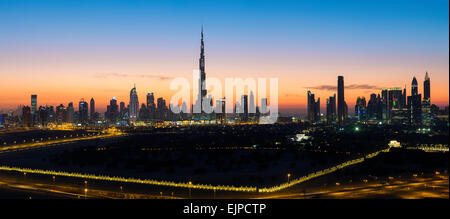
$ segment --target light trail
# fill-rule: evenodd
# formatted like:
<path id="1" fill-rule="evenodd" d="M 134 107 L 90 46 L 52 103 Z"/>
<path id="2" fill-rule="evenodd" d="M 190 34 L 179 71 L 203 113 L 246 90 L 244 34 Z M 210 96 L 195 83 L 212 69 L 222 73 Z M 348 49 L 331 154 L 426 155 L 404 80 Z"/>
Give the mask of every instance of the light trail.
<path id="1" fill-rule="evenodd" d="M 98 135 L 88 136 L 75 138 L 63 139 L 58 139 L 42 142 L 38 142 L 22 144 L 6 146 L 0 147 L 0 153 L 4 153 L 8 152 L 24 150 L 42 147 L 55 144 L 67 143 L 76 141 L 87 140 L 97 139 L 102 138 L 115 137 L 123 135 L 122 133 L 114 132 L 110 133 Z"/>

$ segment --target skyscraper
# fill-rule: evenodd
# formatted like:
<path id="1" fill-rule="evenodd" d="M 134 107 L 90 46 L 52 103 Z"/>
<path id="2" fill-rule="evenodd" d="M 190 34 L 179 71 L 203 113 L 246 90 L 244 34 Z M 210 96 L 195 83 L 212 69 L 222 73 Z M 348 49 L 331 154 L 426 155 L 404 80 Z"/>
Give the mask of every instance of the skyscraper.
<path id="1" fill-rule="evenodd" d="M 205 60 L 204 45 L 203 28 L 202 26 L 201 35 L 201 48 L 199 62 L 199 67 L 200 73 L 199 84 L 198 82 L 199 90 L 198 88 L 199 93 L 197 103 L 199 106 L 200 112 L 203 112 L 203 100 L 206 96 L 207 93 L 206 88 L 206 84 L 205 79 L 206 81 L 205 64 Z"/>
<path id="2" fill-rule="evenodd" d="M 79 103 L 79 122 L 82 124 L 86 124 L 88 121 L 88 103 L 83 100 L 85 99 L 81 99 Z"/>
<path id="3" fill-rule="evenodd" d="M 260 106 L 259 110 L 260 108 L 260 113 L 264 116 L 268 114 L 267 98 L 261 98 L 261 102 Z"/>
<path id="4" fill-rule="evenodd" d="M 402 108 L 406 108 L 407 106 L 407 101 L 406 88 L 406 84 L 405 87 L 403 90 L 402 96 L 401 105 Z"/>
<path id="5" fill-rule="evenodd" d="M 241 114 L 242 121 L 248 121 L 248 96 L 246 95 L 242 95 L 241 98 L 241 106 L 243 109 L 243 114 Z"/>
<path id="6" fill-rule="evenodd" d="M 332 123 L 336 121 L 336 94 L 333 95 L 326 99 L 326 113 L 327 123 L 331 124 Z"/>
<path id="7" fill-rule="evenodd" d="M 167 104 L 166 106 L 166 101 L 162 98 L 158 98 L 157 101 L 157 119 L 163 120 L 163 121 L 167 119 L 168 111 Z"/>
<path id="8" fill-rule="evenodd" d="M 421 102 L 421 96 L 418 92 L 417 81 L 415 77 L 414 77 L 412 81 L 411 92 L 411 96 L 408 96 L 408 107 L 410 115 L 409 117 L 410 123 L 410 124 L 415 125 L 421 125 L 422 121 L 421 119 L 422 115 Z"/>
<path id="9" fill-rule="evenodd" d="M 37 96 L 38 95 L 35 94 L 31 95 L 31 119 L 30 121 L 32 125 L 35 122 L 37 115 L 36 116 L 37 108 Z"/>
<path id="10" fill-rule="evenodd" d="M 366 118 L 367 114 L 366 107 L 366 102 L 365 97 L 357 97 L 357 100 L 355 106 L 355 116 L 357 117 L 358 121 L 365 121 L 367 117 Z"/>
<path id="11" fill-rule="evenodd" d="M 117 105 L 117 101 L 114 96 L 110 101 L 110 105 L 107 106 L 107 110 L 105 113 L 105 117 L 109 122 L 114 123 L 116 122 L 119 115 L 119 106 Z M 124 107 L 124 103 L 122 101 L 120 104 L 122 108 L 123 105 Z M 122 112 L 126 110 L 122 109 L 121 110 Z M 123 116 L 122 114 L 121 116 Z"/>
<path id="12" fill-rule="evenodd" d="M 422 124 L 426 126 L 432 125 L 431 124 L 431 112 L 430 93 L 430 79 L 428 75 L 428 73 L 427 71 L 425 77 L 423 85 L 424 92 L 423 90 L 424 95 L 422 103 Z"/>
<path id="13" fill-rule="evenodd" d="M 307 117 L 308 121 L 313 121 L 314 115 L 314 106 L 315 108 L 314 102 L 315 104 L 315 99 L 314 94 L 311 93 L 311 91 L 307 91 Z"/>
<path id="14" fill-rule="evenodd" d="M 91 121 L 95 121 L 96 120 L 95 115 L 95 102 L 93 98 L 91 98 L 90 103 L 90 119 Z"/>
<path id="15" fill-rule="evenodd" d="M 411 96 L 418 95 L 418 83 L 415 77 L 413 77 L 411 90 Z"/>
<path id="16" fill-rule="evenodd" d="M 317 98 L 317 100 L 314 104 L 314 121 L 320 121 L 321 116 L 320 113 L 320 98 Z"/>
<path id="17" fill-rule="evenodd" d="M 154 94 L 152 91 L 151 93 L 147 93 L 147 107 L 149 119 L 154 119 L 155 117 L 156 107 L 155 103 Z"/>
<path id="18" fill-rule="evenodd" d="M 387 118 L 389 121 L 392 117 L 392 109 L 398 109 L 402 108 L 401 104 L 402 100 L 402 89 L 400 88 L 389 88 L 388 91 L 387 113 Z"/>
<path id="19" fill-rule="evenodd" d="M 33 94 L 32 96 L 31 94 L 31 115 L 35 115 L 35 114 L 37 110 L 37 95 Z"/>
<path id="20" fill-rule="evenodd" d="M 154 93 L 147 93 L 146 100 L 147 98 L 147 108 L 155 108 Z"/>
<path id="21" fill-rule="evenodd" d="M 367 117 L 369 120 L 373 120 L 377 119 L 378 111 L 378 102 L 377 95 L 374 93 L 373 92 L 370 96 L 370 98 L 367 104 Z"/>
<path id="22" fill-rule="evenodd" d="M 216 110 L 215 108 L 216 116 L 216 121 L 221 124 L 225 124 L 226 122 L 226 104 L 225 97 L 222 99 L 217 99 L 216 102 Z"/>
<path id="23" fill-rule="evenodd" d="M 388 89 L 382 89 L 381 96 L 381 119 L 383 120 L 387 120 L 388 118 Z"/>
<path id="24" fill-rule="evenodd" d="M 23 127 L 27 127 L 31 126 L 32 122 L 31 124 L 32 113 L 31 115 L 31 110 L 29 106 L 24 106 L 22 109 L 22 125 Z"/>
<path id="25" fill-rule="evenodd" d="M 423 90 L 424 94 L 423 99 L 425 100 L 429 100 L 430 98 L 430 79 L 428 75 L 428 72 L 426 72 L 425 78 L 423 86 L 424 92 Z"/>
<path id="26" fill-rule="evenodd" d="M 130 94 L 129 111 L 129 115 L 130 119 L 137 119 L 139 112 L 139 107 L 138 96 L 136 91 L 136 87 L 135 86 L 131 89 Z"/>
<path id="27" fill-rule="evenodd" d="M 72 123 L 74 122 L 74 109 L 73 104 L 71 101 L 68 105 L 67 109 L 67 113 L 66 120 L 65 122 Z"/>
<path id="28" fill-rule="evenodd" d="M 121 101 L 119 105 L 119 115 L 121 119 L 125 117 L 125 115 L 128 115 L 127 110 L 129 109 L 126 109 L 125 104 L 125 102 Z"/>
<path id="29" fill-rule="evenodd" d="M 60 105 L 56 107 L 56 120 L 57 124 L 62 124 L 63 121 L 64 123 L 64 117 L 66 114 L 66 109 L 63 104 L 60 104 Z"/>
<path id="30" fill-rule="evenodd" d="M 307 117 L 309 121 L 314 122 L 320 120 L 320 98 L 318 98 L 316 102 L 315 97 L 316 96 L 309 91 L 308 91 L 307 94 L 308 98 L 307 115 L 308 113 Z"/>
<path id="31" fill-rule="evenodd" d="M 338 110 L 337 108 L 338 114 L 338 121 L 339 125 L 343 125 L 345 118 L 345 107 L 344 90 L 344 77 L 342 76 L 338 76 L 338 84 L 337 88 L 338 98 Z"/>
<path id="32" fill-rule="evenodd" d="M 256 114 L 255 98 L 253 92 L 254 91 L 250 91 L 249 102 L 249 112 L 251 116 L 254 116 L 255 112 Z"/>

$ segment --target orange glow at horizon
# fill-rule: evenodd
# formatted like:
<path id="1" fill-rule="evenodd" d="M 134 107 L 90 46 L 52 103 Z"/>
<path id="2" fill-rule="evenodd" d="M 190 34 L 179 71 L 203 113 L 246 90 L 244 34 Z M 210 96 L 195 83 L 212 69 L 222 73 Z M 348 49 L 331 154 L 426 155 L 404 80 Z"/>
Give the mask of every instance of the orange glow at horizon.
<path id="1" fill-rule="evenodd" d="M 129 104 L 129 90 L 136 84 L 140 104 L 145 103 L 147 92 L 153 92 L 156 98 L 163 97 L 168 105 L 171 97 L 176 91 L 169 90 L 171 80 L 176 77 L 183 77 L 190 81 L 192 90 L 192 70 L 198 66 L 197 53 L 191 54 L 179 54 L 172 58 L 167 54 L 157 57 L 149 56 L 145 58 L 151 61 L 145 62 L 142 57 L 138 59 L 119 57 L 109 57 L 105 60 L 95 56 L 72 55 L 72 59 L 58 59 L 56 54 L 48 55 L 43 58 L 25 57 L 23 62 L 16 60 L 6 63 L 0 63 L 0 72 L 2 76 L 0 82 L 0 109 L 16 109 L 18 105 L 30 105 L 30 94 L 38 94 L 38 105 L 55 105 L 73 103 L 76 110 L 81 97 L 88 102 L 93 97 L 96 103 L 96 108 L 100 112 L 104 111 L 112 97 Z M 407 95 L 410 95 L 412 76 L 417 78 L 419 85 L 419 93 L 423 93 L 423 79 L 427 70 L 431 79 L 431 102 L 441 107 L 449 105 L 449 63 L 440 58 L 432 65 L 421 64 L 419 57 L 407 61 L 405 57 L 394 61 L 384 60 L 383 66 L 378 59 L 374 61 L 367 57 L 339 58 L 331 59 L 325 64 L 319 60 L 327 58 L 318 54 L 311 54 L 311 58 L 297 60 L 293 57 L 275 61 L 263 61 L 272 60 L 271 56 L 255 60 L 248 54 L 237 55 L 208 53 L 206 63 L 206 78 L 215 77 L 224 83 L 225 78 L 264 78 L 268 80 L 273 77 L 278 78 L 278 100 L 280 112 L 284 109 L 304 113 L 306 106 L 306 91 L 311 90 L 320 100 L 322 112 L 325 112 L 326 99 L 334 94 L 336 90 L 327 90 L 317 89 L 318 86 L 337 86 L 337 75 L 343 75 L 345 86 L 354 85 L 369 85 L 369 89 L 345 89 L 345 99 L 349 107 L 349 114 L 354 107 L 357 96 L 364 96 L 368 102 L 371 93 L 381 93 L 381 88 L 401 87 L 407 89 Z"/>

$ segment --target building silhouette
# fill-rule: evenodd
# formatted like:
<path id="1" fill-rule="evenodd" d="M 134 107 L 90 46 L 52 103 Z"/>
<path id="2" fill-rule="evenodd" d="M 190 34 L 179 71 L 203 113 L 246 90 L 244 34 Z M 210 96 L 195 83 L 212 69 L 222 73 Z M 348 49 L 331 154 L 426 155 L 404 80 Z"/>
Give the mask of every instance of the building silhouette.
<path id="1" fill-rule="evenodd" d="M 422 121 L 421 96 L 418 92 L 418 84 L 416 78 L 414 77 L 412 81 L 411 92 L 411 96 L 408 96 L 408 100 L 407 102 L 410 115 L 409 118 L 410 124 L 415 125 L 421 125 Z"/>
<path id="2" fill-rule="evenodd" d="M 344 97 L 344 77 L 342 76 L 338 76 L 337 94 L 338 98 L 337 106 L 338 106 L 337 110 L 338 112 L 338 123 L 339 125 L 343 125 L 346 117 L 346 105 Z"/>
<path id="3" fill-rule="evenodd" d="M 425 126 L 430 126 L 431 124 L 432 115 L 431 111 L 430 94 L 430 79 L 428 75 L 428 73 L 427 71 L 425 77 L 424 81 L 423 86 L 424 91 L 423 92 L 424 94 L 422 104 L 422 124 Z"/>
<path id="4" fill-rule="evenodd" d="M 249 112 L 248 103 L 248 95 L 242 95 L 241 97 L 241 101 L 240 106 L 243 110 L 241 114 L 241 121 L 245 121 L 244 122 L 248 121 Z"/>
<path id="5" fill-rule="evenodd" d="M 320 98 L 317 98 L 317 102 L 315 99 L 315 95 L 309 91 L 307 91 L 307 115 L 308 113 L 307 118 L 310 122 L 315 122 L 320 120 Z"/>
<path id="6" fill-rule="evenodd" d="M 79 123 L 84 124 L 88 123 L 89 119 L 88 115 L 88 103 L 83 100 L 85 99 L 81 99 L 79 103 L 79 111 L 78 109 L 79 115 Z"/>
<path id="7" fill-rule="evenodd" d="M 355 115 L 359 122 L 360 121 L 366 121 L 367 117 L 367 112 L 366 101 L 365 97 L 357 97 L 356 103 L 355 106 Z"/>
<path id="8" fill-rule="evenodd" d="M 60 104 L 60 105 L 56 107 L 56 123 L 58 124 L 62 124 L 65 120 L 65 115 L 67 115 L 66 110 L 67 112 L 67 108 L 62 104 Z"/>
<path id="9" fill-rule="evenodd" d="M 90 104 L 89 112 L 89 116 L 92 122 L 93 122 L 98 119 L 94 117 L 96 117 L 95 114 L 95 102 L 93 97 L 92 96 L 89 106 Z"/>
<path id="10" fill-rule="evenodd" d="M 119 116 L 119 109 L 117 103 L 117 101 L 114 96 L 110 101 L 110 103 L 107 107 L 107 111 L 105 113 L 105 117 L 108 122 L 112 123 L 116 123 Z M 125 103 L 121 102 L 121 108 L 125 105 L 123 104 Z M 121 111 L 125 111 L 123 108 Z"/>
<path id="11" fill-rule="evenodd" d="M 32 95 L 31 96 L 31 122 L 32 124 L 35 123 L 35 122 L 37 115 L 36 116 L 37 108 L 37 96 L 38 95 L 34 94 Z"/>
<path id="12" fill-rule="evenodd" d="M 260 106 L 259 111 L 260 112 L 262 116 L 268 115 L 269 113 L 268 111 L 267 98 L 261 98 L 261 102 Z"/>
<path id="13" fill-rule="evenodd" d="M 68 105 L 67 110 L 66 122 L 71 123 L 75 122 L 74 121 L 74 109 L 73 104 L 71 101 Z"/>
<path id="14" fill-rule="evenodd" d="M 250 91 L 249 98 L 249 111 L 250 117 L 254 117 L 256 112 L 255 98 L 253 92 L 254 91 Z"/>
<path id="15" fill-rule="evenodd" d="M 130 119 L 137 119 L 139 114 L 139 104 L 138 97 L 136 89 L 136 86 L 134 85 L 130 92 L 129 110 L 129 115 Z"/>
<path id="16" fill-rule="evenodd" d="M 22 111 L 22 126 L 24 127 L 28 127 L 32 126 L 32 119 L 31 108 L 28 106 L 23 106 Z"/>
<path id="17" fill-rule="evenodd" d="M 326 115 L 327 123 L 330 124 L 336 122 L 336 94 L 333 95 L 326 99 Z"/>
<path id="18" fill-rule="evenodd" d="M 204 43 L 203 28 L 202 26 L 201 33 L 201 45 L 200 52 L 199 65 L 200 75 L 198 85 L 198 90 L 199 92 L 197 102 L 197 106 L 201 113 L 203 113 L 203 103 L 205 100 L 206 94 L 207 96 L 206 83 L 205 60 Z"/>
<path id="19" fill-rule="evenodd" d="M 428 75 L 428 72 L 426 72 L 425 79 L 423 84 L 424 94 L 423 99 L 425 100 L 429 100 L 430 98 L 430 79 Z"/>

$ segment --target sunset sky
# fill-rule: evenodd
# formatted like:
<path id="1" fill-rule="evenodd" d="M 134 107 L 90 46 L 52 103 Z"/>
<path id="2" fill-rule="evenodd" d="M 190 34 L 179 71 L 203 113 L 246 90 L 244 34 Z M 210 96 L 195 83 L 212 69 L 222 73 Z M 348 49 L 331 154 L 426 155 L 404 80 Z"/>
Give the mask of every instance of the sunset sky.
<path id="1" fill-rule="evenodd" d="M 281 112 L 304 113 L 306 105 L 306 91 L 310 90 L 320 98 L 323 114 L 326 98 L 337 91 L 327 88 L 337 85 L 337 76 L 343 74 L 346 86 L 345 97 L 351 115 L 357 96 L 365 96 L 368 100 L 370 93 L 380 93 L 381 88 L 406 87 L 409 96 L 413 76 L 417 77 L 419 84 L 419 93 L 423 93 L 423 80 L 427 70 L 431 79 L 431 102 L 439 106 L 448 106 L 449 99 L 449 0 L 437 1 L 383 1 L 285 1 L 248 0 L 206 1 L 116 1 L 112 0 L 68 1 L 44 1 L 0 0 L 0 109 L 16 108 L 19 104 L 30 105 L 30 94 L 38 94 L 38 105 L 56 105 L 74 102 L 77 111 L 79 99 L 95 98 L 98 111 L 103 112 L 112 97 L 128 103 L 130 90 L 135 82 L 141 104 L 147 92 L 154 92 L 156 97 L 164 97 L 168 101 L 175 92 L 168 88 L 173 77 L 185 77 L 192 81 L 192 71 L 197 68 L 200 49 L 200 30 L 203 23 L 205 33 L 206 75 L 222 79 L 226 77 L 277 77 L 279 81 L 279 105 Z"/>

